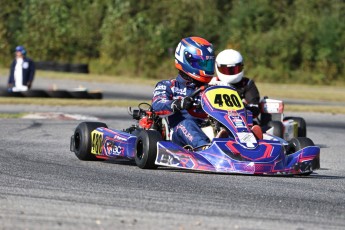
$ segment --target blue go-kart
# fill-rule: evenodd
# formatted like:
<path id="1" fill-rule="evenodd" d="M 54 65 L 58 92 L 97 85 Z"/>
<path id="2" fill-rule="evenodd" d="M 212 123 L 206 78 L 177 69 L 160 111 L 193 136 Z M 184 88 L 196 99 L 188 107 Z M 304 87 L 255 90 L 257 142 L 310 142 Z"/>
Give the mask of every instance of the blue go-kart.
<path id="1" fill-rule="evenodd" d="M 235 89 L 225 86 L 213 86 L 206 88 L 202 87 L 192 95 L 199 95 L 198 106 L 208 114 L 203 129 L 211 140 L 208 145 L 195 148 L 180 146 L 171 141 L 171 131 L 166 118 L 162 117 L 159 113 L 152 110 L 151 106 L 145 103 L 140 104 L 136 110 L 129 109 L 131 116 L 138 122 L 130 128 L 123 130 L 108 128 L 106 124 L 98 122 L 83 122 L 79 124 L 71 138 L 70 148 L 80 160 L 115 159 L 127 159 L 135 162 L 137 166 L 143 169 L 154 169 L 160 166 L 221 173 L 252 174 L 265 175 L 307 175 L 320 168 L 320 148 L 314 145 L 313 141 L 306 137 L 297 137 L 287 141 L 281 138 L 265 133 L 260 132 L 260 128 L 253 125 L 251 113 L 246 108 Z"/>

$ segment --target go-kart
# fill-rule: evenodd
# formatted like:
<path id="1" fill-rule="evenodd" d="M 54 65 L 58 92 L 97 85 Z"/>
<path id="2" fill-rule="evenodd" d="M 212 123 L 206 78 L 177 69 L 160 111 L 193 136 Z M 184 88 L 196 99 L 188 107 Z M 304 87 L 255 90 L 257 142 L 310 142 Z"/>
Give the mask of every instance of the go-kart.
<path id="1" fill-rule="evenodd" d="M 135 162 L 137 166 L 143 169 L 153 169 L 159 166 L 164 166 L 185 169 L 224 173 L 271 175 L 307 175 L 320 168 L 320 149 L 309 138 L 303 137 L 292 138 L 289 142 L 281 138 L 265 133 L 252 132 L 253 122 L 249 112 L 245 108 L 237 92 L 233 88 L 225 86 L 214 86 L 206 88 L 201 87 L 192 96 L 199 94 L 200 102 L 197 106 L 202 108 L 208 115 L 206 125 L 213 134 L 209 135 L 211 142 L 206 146 L 202 146 L 192 149 L 177 145 L 171 141 L 171 132 L 167 119 L 161 117 L 161 113 L 153 111 L 152 107 L 148 105 L 147 109 L 142 108 L 142 104 L 135 110 L 129 109 L 130 113 L 138 123 L 124 130 L 109 129 L 106 124 L 98 122 L 82 122 L 76 128 L 71 138 L 70 150 L 81 160 L 90 160 L 116 158 L 128 159 Z M 226 129 L 227 136 L 218 136 L 217 132 Z"/>
<path id="2" fill-rule="evenodd" d="M 282 100 L 271 99 L 266 96 L 260 102 L 260 108 L 261 112 L 259 118 L 259 123 L 266 133 L 276 136 L 280 137 L 288 141 L 293 138 L 300 137 L 306 137 L 307 132 L 307 128 L 306 121 L 301 117 L 284 117 L 284 104 Z"/>

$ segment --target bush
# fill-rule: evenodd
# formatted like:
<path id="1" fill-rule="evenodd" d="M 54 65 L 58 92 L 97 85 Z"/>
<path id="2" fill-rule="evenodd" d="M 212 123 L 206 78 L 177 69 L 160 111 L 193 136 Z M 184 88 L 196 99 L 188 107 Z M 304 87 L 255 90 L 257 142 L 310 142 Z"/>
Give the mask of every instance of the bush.
<path id="1" fill-rule="evenodd" d="M 140 77 L 164 78 L 176 75 L 174 67 L 174 49 L 183 37 L 194 36 L 201 36 L 213 43 L 217 53 L 226 48 L 235 48 L 244 55 L 246 73 L 261 81 L 280 82 L 289 82 L 293 81 L 317 84 L 329 84 L 344 82 L 345 38 L 345 27 L 344 20 L 345 2 L 341 0 L 320 0 L 316 1 L 294 0 L 279 1 L 273 0 L 210 0 L 196 1 L 176 0 L 172 1 L 150 0 L 80 0 L 76 1 L 72 0 L 59 1 L 55 0 L 30 0 L 26 1 L 12 0 L 4 0 L 0 12 L 0 47 L 3 52 L 0 53 L 0 64 L 8 66 L 13 56 L 14 46 L 21 44 L 26 46 L 30 56 L 36 61 L 51 61 L 77 63 L 89 63 L 91 72 L 113 74 L 122 74 Z"/>

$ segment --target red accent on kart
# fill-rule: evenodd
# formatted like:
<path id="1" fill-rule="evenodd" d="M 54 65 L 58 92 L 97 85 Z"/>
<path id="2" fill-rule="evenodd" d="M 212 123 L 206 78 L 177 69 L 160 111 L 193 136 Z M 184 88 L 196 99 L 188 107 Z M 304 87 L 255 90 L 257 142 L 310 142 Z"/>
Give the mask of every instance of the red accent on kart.
<path id="1" fill-rule="evenodd" d="M 235 146 L 232 145 L 237 143 L 233 141 L 228 141 L 226 144 L 226 145 L 231 151 L 233 153 L 236 155 L 240 155 L 239 151 L 238 150 Z"/>
<path id="2" fill-rule="evenodd" d="M 153 123 L 153 120 L 151 118 L 147 117 L 144 117 L 140 119 L 139 122 L 139 126 L 140 126 L 145 129 L 150 129 Z"/>
<path id="3" fill-rule="evenodd" d="M 195 112 L 196 107 L 192 107 L 191 109 L 187 110 L 190 115 L 197 118 L 206 119 L 208 115 L 208 114 L 205 113 L 201 113 Z"/>
<path id="4" fill-rule="evenodd" d="M 109 157 L 101 155 L 96 155 L 96 158 L 100 159 L 104 159 L 105 160 L 109 159 Z"/>
<path id="5" fill-rule="evenodd" d="M 256 159 L 255 159 L 256 161 L 261 159 L 265 159 L 270 157 L 272 153 L 273 146 L 270 144 L 262 142 L 261 144 L 265 146 L 266 147 L 265 151 L 262 156 Z M 233 153 L 237 155 L 241 155 L 242 157 L 247 159 L 250 160 L 254 160 L 252 159 L 250 158 L 242 155 L 234 145 L 237 142 L 232 141 L 228 141 L 226 144 L 226 145 L 231 151 Z"/>
<path id="6" fill-rule="evenodd" d="M 172 113 L 171 111 L 167 110 L 163 111 L 155 112 L 155 114 L 159 116 L 162 115 L 168 115 Z"/>
<path id="7" fill-rule="evenodd" d="M 257 160 L 269 158 L 271 155 L 273 147 L 271 144 L 265 143 L 261 143 L 261 144 L 266 146 L 266 149 L 262 157 L 255 159 Z"/>

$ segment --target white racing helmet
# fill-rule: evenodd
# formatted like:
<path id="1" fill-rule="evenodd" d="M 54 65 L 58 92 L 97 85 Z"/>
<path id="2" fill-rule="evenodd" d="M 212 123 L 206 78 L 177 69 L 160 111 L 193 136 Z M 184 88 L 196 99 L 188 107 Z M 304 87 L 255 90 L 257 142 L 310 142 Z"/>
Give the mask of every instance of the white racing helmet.
<path id="1" fill-rule="evenodd" d="M 238 51 L 231 49 L 226 49 L 219 53 L 216 58 L 215 67 L 217 75 L 220 81 L 224 83 L 231 84 L 238 83 L 242 78 L 244 74 L 243 67 L 243 60 L 242 56 Z"/>

